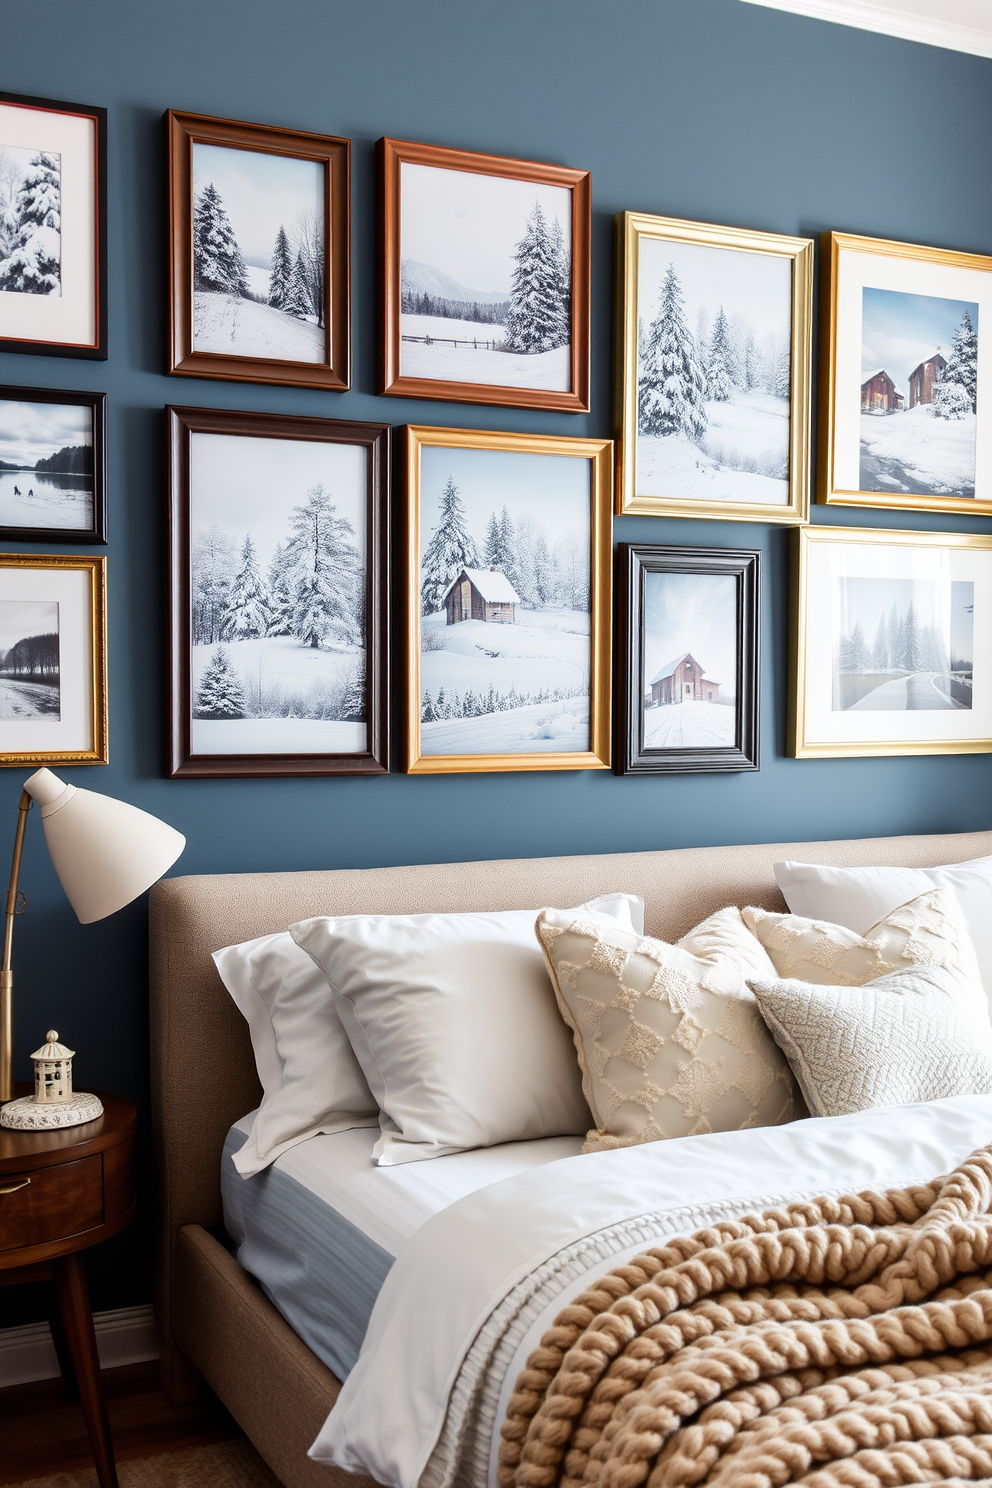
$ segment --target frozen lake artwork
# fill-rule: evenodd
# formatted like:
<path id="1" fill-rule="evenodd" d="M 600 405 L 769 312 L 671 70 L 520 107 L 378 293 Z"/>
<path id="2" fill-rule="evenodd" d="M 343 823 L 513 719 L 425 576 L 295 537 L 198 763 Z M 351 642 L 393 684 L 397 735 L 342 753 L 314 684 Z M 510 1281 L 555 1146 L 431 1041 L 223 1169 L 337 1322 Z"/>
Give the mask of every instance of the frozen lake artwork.
<path id="1" fill-rule="evenodd" d="M 971 708 L 974 646 L 974 582 L 841 576 L 837 580 L 834 638 L 833 711 L 947 711 Z"/>
<path id="2" fill-rule="evenodd" d="M 193 142 L 194 351 L 305 362 L 323 362 L 327 346 L 324 231 L 325 219 L 324 166 L 319 162 L 257 151 Z"/>
<path id="3" fill-rule="evenodd" d="M 400 250 L 401 259 L 400 372 L 405 376 L 543 390 L 571 390 L 571 193 L 568 188 L 406 162 L 401 165 Z"/>
<path id="4" fill-rule="evenodd" d="M 590 462 L 582 457 L 423 446 L 421 452 L 421 751 L 424 755 L 583 752 L 589 749 L 590 627 Z"/>
<path id="5" fill-rule="evenodd" d="M 736 684 L 738 644 L 737 579 L 731 575 L 688 574 L 651 572 L 645 573 L 645 609 L 642 666 L 643 732 L 642 749 L 732 747 L 736 742 Z"/>
<path id="6" fill-rule="evenodd" d="M 191 635 L 192 752 L 196 754 L 322 754 L 359 752 L 367 747 L 364 648 L 365 598 L 366 452 L 360 448 L 323 442 L 193 433 L 191 461 Z"/>
<path id="7" fill-rule="evenodd" d="M 94 525 L 93 409 L 89 406 L 9 399 L 0 395 L 0 527 L 84 531 Z"/>
<path id="8" fill-rule="evenodd" d="M 636 457 L 638 492 L 645 495 L 788 505 L 789 489 L 792 262 L 780 256 L 646 238 L 640 239 L 638 265 L 638 432 Z"/>
<path id="9" fill-rule="evenodd" d="M 860 490 L 939 496 L 971 497 L 975 496 L 979 306 L 973 302 L 866 287 L 862 291 L 862 342 L 860 448 Z"/>
<path id="10" fill-rule="evenodd" d="M 61 296 L 61 156 L 56 152 L 6 145 L 0 139 L 0 292 L 54 296 Z"/>
<path id="11" fill-rule="evenodd" d="M 40 601 L 0 600 L 0 720 L 7 722 L 41 720 L 60 721 L 60 671 L 59 606 L 57 602 Z"/>

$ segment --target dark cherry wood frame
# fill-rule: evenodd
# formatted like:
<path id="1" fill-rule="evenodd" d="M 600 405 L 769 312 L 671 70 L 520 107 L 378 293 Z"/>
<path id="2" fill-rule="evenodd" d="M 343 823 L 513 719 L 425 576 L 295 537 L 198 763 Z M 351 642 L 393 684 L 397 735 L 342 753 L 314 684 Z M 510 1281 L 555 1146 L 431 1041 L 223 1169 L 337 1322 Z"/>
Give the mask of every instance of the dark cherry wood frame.
<path id="1" fill-rule="evenodd" d="M 172 406 L 165 408 L 169 457 L 169 633 L 170 719 L 168 773 L 172 777 L 271 777 L 386 774 L 389 769 L 389 671 L 390 571 L 389 539 L 390 425 L 297 416 Z M 340 754 L 291 754 L 193 755 L 191 748 L 191 711 L 190 558 L 191 542 L 190 439 L 195 432 L 357 445 L 367 450 L 366 596 L 366 674 L 368 735 L 366 751 Z"/>
<path id="2" fill-rule="evenodd" d="M 617 552 L 618 624 L 618 694 L 615 767 L 618 774 L 658 774 L 698 772 L 745 772 L 759 769 L 758 683 L 759 671 L 759 602 L 760 552 L 756 550 L 620 544 Z M 650 749 L 643 746 L 643 703 L 641 683 L 645 617 L 645 575 L 650 572 L 734 576 L 737 580 L 738 641 L 736 687 L 736 745 L 723 747 Z"/>
<path id="3" fill-rule="evenodd" d="M 28 401 L 38 403 L 64 404 L 90 407 L 93 415 L 94 511 L 93 526 L 84 530 L 58 527 L 34 528 L 23 526 L 0 526 L 0 540 L 44 542 L 73 542 L 106 544 L 107 538 L 106 417 L 107 395 L 102 393 L 4 386 L 0 386 L 0 402 Z"/>
<path id="4" fill-rule="evenodd" d="M 380 321 L 379 393 L 386 395 L 516 407 L 539 408 L 578 413 L 589 411 L 591 176 L 588 171 L 382 137 L 377 143 L 380 212 L 379 237 Z M 400 168 L 404 162 L 565 187 L 571 192 L 572 292 L 571 390 L 566 392 L 403 376 L 400 370 L 401 245 L 400 240 Z"/>
<path id="5" fill-rule="evenodd" d="M 170 274 L 169 336 L 169 372 L 189 376 L 340 391 L 350 387 L 350 143 L 347 139 L 168 110 L 165 116 L 168 158 Z M 194 351 L 193 344 L 192 154 L 194 142 L 318 161 L 325 169 L 325 323 L 331 328 L 323 363 L 247 357 Z"/>
<path id="6" fill-rule="evenodd" d="M 0 352 L 18 352 L 34 355 L 68 356 L 106 361 L 108 354 L 107 274 L 107 109 L 96 106 L 88 106 L 32 96 L 0 91 L 0 104 L 91 118 L 94 123 L 94 153 L 93 168 L 96 281 L 94 285 L 96 342 L 92 345 L 67 342 L 52 342 L 27 338 L 0 338 Z"/>

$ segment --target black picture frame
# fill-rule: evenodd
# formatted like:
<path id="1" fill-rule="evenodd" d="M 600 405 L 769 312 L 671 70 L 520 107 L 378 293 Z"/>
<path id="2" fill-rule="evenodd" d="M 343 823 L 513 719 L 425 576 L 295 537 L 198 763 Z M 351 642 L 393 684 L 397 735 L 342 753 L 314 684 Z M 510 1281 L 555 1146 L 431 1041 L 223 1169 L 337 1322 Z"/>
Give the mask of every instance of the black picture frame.
<path id="1" fill-rule="evenodd" d="M 8 402 L 27 402 L 90 407 L 93 418 L 93 524 L 86 528 L 43 527 L 35 528 L 19 525 L 0 525 L 0 540 L 56 543 L 71 542 L 101 544 L 107 543 L 107 439 L 106 426 L 107 395 L 103 393 L 0 385 L 0 404 Z"/>
<path id="2" fill-rule="evenodd" d="M 741 772 L 759 769 L 759 721 L 758 716 L 760 551 L 751 549 L 698 548 L 660 545 L 619 544 L 617 553 L 618 627 L 618 693 L 615 768 L 617 774 L 647 774 Z M 735 577 L 737 626 L 734 745 L 651 747 L 644 744 L 645 722 L 644 673 L 646 576 L 652 573 Z"/>
<path id="3" fill-rule="evenodd" d="M 87 340 L 64 340 L 41 336 L 0 337 L 0 352 L 74 357 L 106 361 L 108 354 L 107 116 L 107 108 L 0 91 L 0 105 L 88 119 L 93 123 L 93 157 L 92 161 L 94 246 L 92 295 L 93 299 L 93 333 Z"/>

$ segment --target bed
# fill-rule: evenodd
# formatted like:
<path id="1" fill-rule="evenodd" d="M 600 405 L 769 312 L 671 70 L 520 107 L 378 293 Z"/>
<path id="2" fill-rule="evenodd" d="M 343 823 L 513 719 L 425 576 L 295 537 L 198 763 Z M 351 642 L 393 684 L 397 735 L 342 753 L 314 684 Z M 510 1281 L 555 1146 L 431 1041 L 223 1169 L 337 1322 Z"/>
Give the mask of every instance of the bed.
<path id="1" fill-rule="evenodd" d="M 163 1386 L 171 1399 L 191 1398 L 205 1377 L 286 1487 L 359 1482 L 355 1475 L 313 1461 L 306 1456 L 342 1386 L 238 1262 L 224 1224 L 219 1176 L 222 1152 L 234 1124 L 258 1104 L 259 1088 L 246 1026 L 225 991 L 210 958 L 212 951 L 320 914 L 449 912 L 571 905 L 620 888 L 644 896 L 646 933 L 673 939 L 727 903 L 784 909 L 771 866 L 783 858 L 846 865 L 935 866 L 992 854 L 992 832 L 815 843 L 798 843 L 326 872 L 193 876 L 167 880 L 154 888 L 151 903 L 151 1054 L 158 1215 L 155 1312 L 161 1337 Z M 512 1181 L 526 1185 L 534 1176 L 524 1173 Z"/>

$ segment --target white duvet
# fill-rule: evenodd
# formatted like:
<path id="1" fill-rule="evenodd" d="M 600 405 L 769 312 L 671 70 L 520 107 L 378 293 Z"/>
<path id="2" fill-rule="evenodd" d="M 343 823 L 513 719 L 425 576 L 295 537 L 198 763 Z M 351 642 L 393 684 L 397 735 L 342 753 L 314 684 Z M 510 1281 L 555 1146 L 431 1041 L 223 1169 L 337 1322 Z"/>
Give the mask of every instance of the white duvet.
<path id="1" fill-rule="evenodd" d="M 563 1159 L 473 1192 L 427 1221 L 405 1246 L 378 1296 L 359 1359 L 309 1453 L 315 1460 L 369 1475 L 387 1488 L 448 1488 L 455 1481 L 479 1488 L 492 1481 L 498 1445 L 498 1424 L 517 1375 L 540 1334 L 568 1299 L 621 1261 L 671 1235 L 691 1232 L 712 1222 L 827 1192 L 904 1186 L 943 1174 L 992 1138 L 992 1096 L 971 1096 L 834 1118 L 811 1119 L 779 1127 L 684 1138 Z"/>

